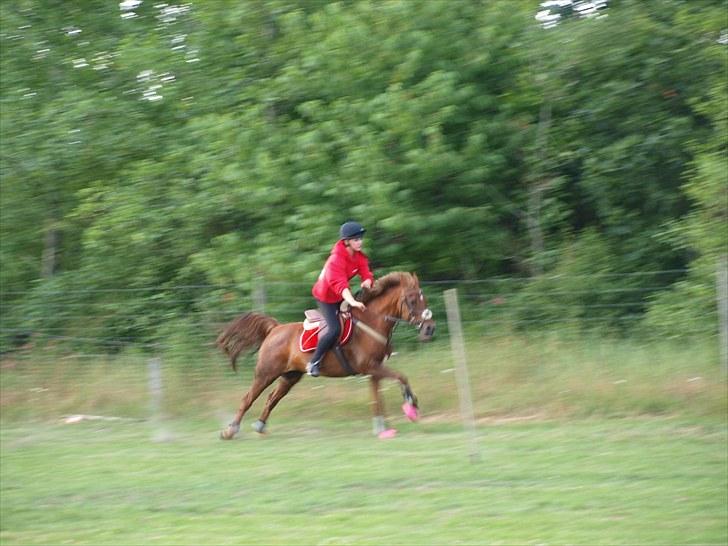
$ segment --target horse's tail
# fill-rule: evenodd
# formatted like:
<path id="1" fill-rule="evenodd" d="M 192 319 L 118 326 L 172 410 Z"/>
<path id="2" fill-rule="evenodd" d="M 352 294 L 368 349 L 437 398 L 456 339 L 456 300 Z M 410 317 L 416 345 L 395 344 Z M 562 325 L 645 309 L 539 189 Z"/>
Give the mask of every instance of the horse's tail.
<path id="1" fill-rule="evenodd" d="M 280 324 L 275 319 L 267 315 L 261 313 L 249 312 L 235 319 L 221 332 L 216 341 L 218 347 L 229 356 L 233 370 L 237 370 L 236 363 L 238 356 L 244 351 L 252 349 L 257 350 L 273 328 Z"/>

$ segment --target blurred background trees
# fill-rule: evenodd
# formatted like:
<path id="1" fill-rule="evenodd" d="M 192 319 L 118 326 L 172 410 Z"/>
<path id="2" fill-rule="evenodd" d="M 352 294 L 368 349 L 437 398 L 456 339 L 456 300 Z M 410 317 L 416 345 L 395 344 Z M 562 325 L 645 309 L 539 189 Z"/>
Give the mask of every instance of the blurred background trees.
<path id="1" fill-rule="evenodd" d="M 313 282 L 342 222 L 354 218 L 369 227 L 368 250 L 377 273 L 406 268 L 431 281 L 507 276 L 527 279 L 523 293 L 549 299 L 549 276 L 562 275 L 576 279 L 575 317 L 592 300 L 618 305 L 624 285 L 643 290 L 643 301 L 617 312 L 638 313 L 666 333 L 678 333 L 686 316 L 715 332 L 714 266 L 727 247 L 727 6 L 726 1 L 634 0 L 574 4 L 600 4 L 592 17 L 576 17 L 574 9 L 546 26 L 539 2 L 406 0 L 194 2 L 176 5 L 126 0 L 119 4 L 96 1 L 75 5 L 49 0 L 5 0 L 0 6 L 0 185 L 0 283 L 5 328 L 23 328 L 49 291 L 224 284 L 252 288 L 257 279 Z M 112 304 L 138 310 L 137 323 L 111 324 L 121 336 L 145 336 L 157 322 L 155 302 L 132 290 Z M 613 274 L 597 283 L 583 282 L 593 274 Z"/>

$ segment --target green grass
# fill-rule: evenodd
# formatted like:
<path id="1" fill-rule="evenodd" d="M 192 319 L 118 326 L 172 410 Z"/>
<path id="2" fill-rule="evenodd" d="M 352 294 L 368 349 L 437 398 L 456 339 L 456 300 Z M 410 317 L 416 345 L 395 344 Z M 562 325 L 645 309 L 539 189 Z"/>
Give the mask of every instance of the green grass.
<path id="1" fill-rule="evenodd" d="M 265 393 L 246 417 L 239 440 L 221 443 L 216 434 L 231 418 L 253 375 L 248 361 L 235 376 L 220 355 L 196 352 L 162 355 L 164 385 L 161 415 L 150 416 L 146 355 L 132 353 L 92 359 L 57 352 L 18 354 L 0 360 L 0 542 L 4 545 L 47 544 L 380 544 L 384 545 L 457 544 L 726 544 L 728 540 L 728 450 L 726 378 L 717 362 L 717 347 L 711 343 L 676 344 L 505 335 L 470 337 L 467 352 L 481 460 L 470 463 L 470 442 L 458 417 L 458 393 L 449 345 L 443 340 L 426 346 L 407 346 L 390 364 L 408 376 L 421 402 L 422 422 L 411 425 L 399 412 L 401 397 L 395 383 L 384 384 L 383 395 L 399 437 L 383 442 L 372 437 L 367 379 L 304 379 L 272 414 L 267 437 L 259 437 L 248 428 L 261 409 Z M 62 418 L 73 413 L 123 418 L 64 424 Z"/>
<path id="2" fill-rule="evenodd" d="M 728 537 L 726 518 L 726 430 L 721 422 L 659 418 L 593 419 L 481 426 L 477 432 L 481 461 L 470 463 L 468 437 L 451 424 L 401 424 L 399 437 L 389 441 L 375 440 L 353 422 L 312 422 L 291 418 L 264 438 L 245 430 L 238 441 L 218 441 L 216 421 L 167 421 L 162 424 L 169 441 L 154 441 L 159 432 L 148 423 L 92 421 L 71 425 L 57 423 L 5 426 L 2 430 L 0 537 L 3 545 L 50 544 L 367 544 L 398 545 L 457 544 L 725 544 Z"/>

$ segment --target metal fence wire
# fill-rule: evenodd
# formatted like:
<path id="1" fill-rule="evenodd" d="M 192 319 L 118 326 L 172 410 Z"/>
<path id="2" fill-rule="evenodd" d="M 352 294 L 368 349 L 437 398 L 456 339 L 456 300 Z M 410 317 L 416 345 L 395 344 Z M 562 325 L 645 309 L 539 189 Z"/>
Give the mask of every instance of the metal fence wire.
<path id="1" fill-rule="evenodd" d="M 259 280 L 239 285 L 200 285 L 55 291 L 44 289 L 0 293 L 0 350 L 7 352 L 28 344 L 68 345 L 88 355 L 117 353 L 129 347 L 170 349 L 181 342 L 189 346 L 212 347 L 217 334 L 226 323 L 245 311 L 254 310 L 264 312 L 283 322 L 301 321 L 304 309 L 316 307 L 310 292 L 310 283 Z M 454 287 L 459 293 L 464 331 L 479 336 L 499 335 L 507 332 L 556 332 L 566 338 L 592 333 L 650 340 L 664 336 L 664 332 L 653 329 L 644 321 L 650 302 L 686 273 L 683 269 L 651 272 L 519 278 L 508 277 L 466 281 L 446 280 L 421 283 L 438 325 L 437 336 L 449 336 L 443 294 Z M 698 322 L 690 314 L 675 318 L 681 336 L 717 336 L 719 329 L 710 317 Z M 399 328 L 394 339 L 406 344 L 417 336 L 413 329 Z M 713 301 L 695 303 L 697 307 L 721 308 Z"/>
<path id="2" fill-rule="evenodd" d="M 598 382 L 590 373 L 609 373 L 608 384 L 621 384 L 630 369 L 644 369 L 634 382 L 650 381 L 650 362 L 671 361 L 664 370 L 679 370 L 680 380 L 694 390 L 705 370 L 728 369 L 725 352 L 726 319 L 715 316 L 728 312 L 719 281 L 703 288 L 707 299 L 691 302 L 695 312 L 670 317 L 679 334 L 673 341 L 648 319 L 651 302 L 687 272 L 683 271 L 524 278 L 495 278 L 467 281 L 420 281 L 438 327 L 432 344 L 419 344 L 416 329 L 403 323 L 394 333 L 395 368 L 418 379 L 430 412 L 451 415 L 462 411 L 463 384 L 472 383 L 474 414 L 545 402 L 575 395 L 574 381 Z M 308 282 L 259 281 L 237 285 L 200 285 L 55 291 L 48 289 L 0 293 L 0 373 L 3 411 L 36 416 L 44 403 L 48 414 L 103 412 L 158 420 L 158 416 L 192 408 L 228 418 L 239 392 L 230 380 L 251 383 L 254 355 L 240 358 L 237 377 L 230 370 L 227 359 L 214 345 L 219 332 L 233 319 L 249 310 L 263 312 L 282 322 L 301 322 L 304 310 L 315 306 Z M 367 377 L 352 376 L 341 382 L 307 382 L 288 406 L 324 399 L 328 406 L 354 405 L 366 412 Z M 458 372 L 457 358 L 450 352 L 460 338 L 461 354 L 468 350 L 468 372 Z M 448 313 L 448 295 L 457 297 L 457 327 Z M 389 391 L 389 404 L 397 404 L 397 385 L 386 383 L 381 388 Z M 517 389 L 511 399 L 503 398 L 508 389 Z M 321 406 L 305 405 L 307 415 Z M 457 392 L 462 398 L 458 411 Z M 679 347 L 674 352 L 666 343 Z"/>

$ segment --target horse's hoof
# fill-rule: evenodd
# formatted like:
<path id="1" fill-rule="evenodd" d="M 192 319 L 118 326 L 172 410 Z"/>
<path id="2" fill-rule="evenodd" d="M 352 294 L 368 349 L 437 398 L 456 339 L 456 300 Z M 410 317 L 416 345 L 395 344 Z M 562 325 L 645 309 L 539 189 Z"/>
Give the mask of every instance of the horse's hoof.
<path id="1" fill-rule="evenodd" d="M 405 415 L 409 420 L 413 422 L 419 420 L 419 412 L 417 407 L 412 404 L 406 402 L 402 405 L 402 409 Z"/>
<path id="2" fill-rule="evenodd" d="M 390 439 L 395 437 L 397 432 L 395 429 L 386 429 L 378 434 L 378 438 L 381 439 Z"/>
<path id="3" fill-rule="evenodd" d="M 260 434 L 264 434 L 265 433 L 266 423 L 260 420 L 256 420 L 251 426 L 256 432 Z"/>
<path id="4" fill-rule="evenodd" d="M 239 427 L 230 425 L 224 429 L 220 434 L 220 440 L 232 440 L 239 430 Z"/>

